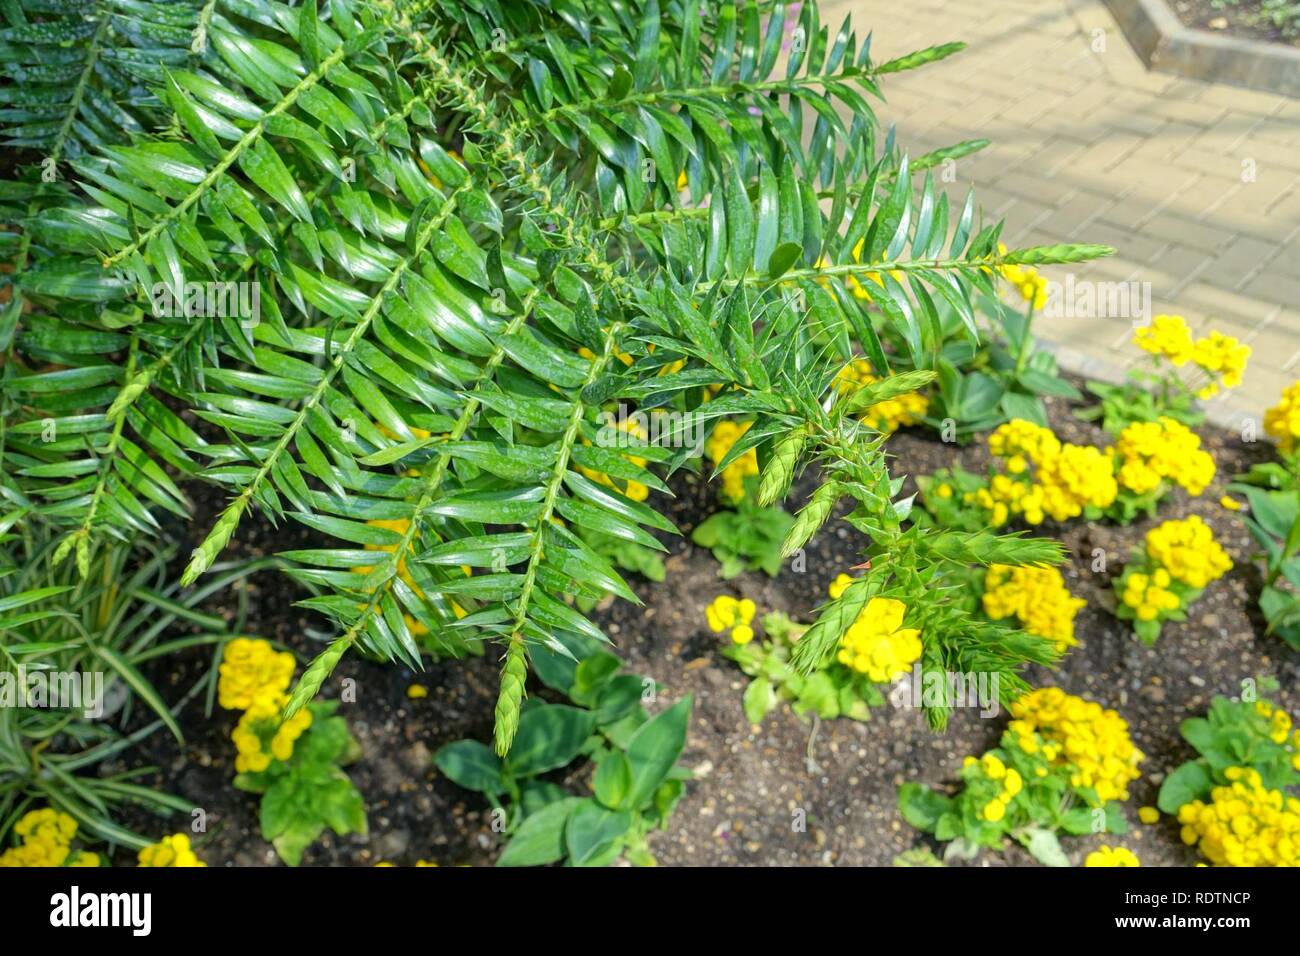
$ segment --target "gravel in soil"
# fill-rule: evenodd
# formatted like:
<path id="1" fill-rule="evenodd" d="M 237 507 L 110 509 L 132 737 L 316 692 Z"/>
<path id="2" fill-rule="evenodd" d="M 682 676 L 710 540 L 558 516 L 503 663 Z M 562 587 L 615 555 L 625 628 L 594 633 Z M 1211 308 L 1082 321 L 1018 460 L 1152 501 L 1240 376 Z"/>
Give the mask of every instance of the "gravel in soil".
<path id="1" fill-rule="evenodd" d="M 858 562 L 864 539 L 841 521 L 829 523 L 807 548 L 803 573 L 786 568 L 776 579 L 757 573 L 721 582 L 713 556 L 689 543 L 690 530 L 715 509 L 714 490 L 692 473 L 676 477 L 669 512 L 684 536 L 666 539 L 668 578 L 662 585 L 632 581 L 645 606 L 608 602 L 595 613 L 630 668 L 662 684 L 661 707 L 689 692 L 696 700 L 684 761 L 696 774 L 669 827 L 650 842 L 663 865 L 890 865 L 897 853 L 932 842 L 903 822 L 896 812 L 896 788 L 908 779 L 952 789 L 963 757 L 995 746 L 1008 717 L 958 709 L 944 734 L 930 732 L 919 710 L 883 705 L 868 722 L 803 720 L 781 705 L 759 727 L 747 724 L 740 705 L 746 678 L 721 652 L 720 638 L 705 627 L 703 609 L 719 592 L 751 597 L 763 612 L 778 609 L 805 620 L 823 600 L 828 581 Z M 1179 721 L 1203 712 L 1214 694 L 1239 694 L 1244 680 L 1273 677 L 1283 686 L 1276 698 L 1295 715 L 1300 655 L 1265 633 L 1255 607 L 1260 575 L 1247 559 L 1253 545 L 1240 519 L 1217 503 L 1230 476 L 1269 456 L 1269 445 L 1242 443 L 1236 434 L 1202 428 L 1203 441 L 1218 463 L 1218 480 L 1196 500 L 1180 495 L 1163 507 L 1158 520 L 1200 513 L 1235 560 L 1234 570 L 1208 588 L 1183 625 L 1168 625 L 1156 647 L 1146 648 L 1112 615 L 1110 582 L 1153 521 L 1123 527 L 1082 522 L 1037 530 L 1064 540 L 1071 557 L 1062 569 L 1071 591 L 1089 602 L 1075 621 L 1078 641 L 1057 670 L 1030 672 L 1034 684 L 1053 684 L 1120 710 L 1147 759 L 1126 810 L 1133 829 L 1119 840 L 1149 865 L 1192 865 L 1197 857 L 1179 841 L 1175 821 L 1138 825 L 1136 808 L 1153 803 L 1162 776 L 1192 754 L 1178 734 Z M 364 865 L 432 860 L 444 865 L 491 863 L 501 846 L 486 801 L 437 776 L 430 757 L 443 744 L 464 737 L 489 740 L 497 677 L 496 653 L 490 647 L 484 657 L 428 663 L 423 674 L 347 656 L 322 693 L 334 699 L 353 680 L 356 700 L 340 707 L 363 748 L 363 757 L 348 770 L 366 799 L 370 836 L 324 837 L 303 858 L 306 865 Z M 196 841 L 209 865 L 275 865 L 277 857 L 257 832 L 257 798 L 232 788 L 234 748 L 228 737 L 239 715 L 218 709 L 209 717 L 197 701 L 182 714 L 186 748 L 159 734 L 145 744 L 143 760 L 160 766 L 152 785 L 182 795 L 206 812 L 209 831 Z M 284 643 L 306 661 L 318 648 L 319 619 L 292 606 L 294 586 L 272 571 L 250 580 L 245 630 Z M 976 471 L 988 462 L 982 442 L 958 448 L 919 432 L 904 432 L 889 440 L 897 473 L 926 474 L 955 462 Z M 253 557 L 310 544 L 313 533 L 291 523 L 275 528 L 247 519 L 233 557 Z M 192 656 L 156 666 L 151 676 L 176 698 L 201 675 L 209 659 Z M 1107 445 L 1105 433 L 1076 419 L 1059 400 L 1049 409 L 1052 425 L 1063 440 Z M 1000 854 L 984 852 L 973 865 L 1030 865 L 1033 861 L 1016 845 Z M 204 494 L 190 534 L 201 535 L 223 503 L 217 495 Z M 1062 843 L 1075 864 L 1103 838 L 1067 838 Z M 140 815 L 128 821 L 147 833 L 178 826 Z M 817 485 L 807 473 L 795 488 L 796 503 Z M 412 682 L 428 688 L 428 697 L 412 700 L 405 694 Z M 578 768 L 566 782 L 580 792 L 586 772 Z M 1092 571 L 1098 554 L 1105 553 L 1105 570 Z M 208 608 L 233 619 L 233 607 Z"/>

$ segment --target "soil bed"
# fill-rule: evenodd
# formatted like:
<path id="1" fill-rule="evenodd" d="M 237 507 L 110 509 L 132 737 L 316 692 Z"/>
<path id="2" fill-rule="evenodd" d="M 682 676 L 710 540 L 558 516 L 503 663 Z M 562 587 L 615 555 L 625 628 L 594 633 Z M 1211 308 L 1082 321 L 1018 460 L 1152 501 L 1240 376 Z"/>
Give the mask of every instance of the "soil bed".
<path id="1" fill-rule="evenodd" d="M 1227 4 L 1213 0 L 1169 0 L 1170 5 L 1180 21 L 1185 25 L 1215 33 L 1221 33 L 1244 38 L 1300 46 L 1300 4 L 1296 5 L 1294 19 L 1282 25 L 1275 23 L 1262 0 L 1236 0 Z"/>
<path id="2" fill-rule="evenodd" d="M 668 580 L 660 585 L 631 580 L 646 607 L 611 602 L 595 614 L 630 667 L 664 686 L 660 707 L 690 692 L 696 702 L 684 762 L 697 772 L 667 831 L 652 837 L 651 846 L 663 865 L 890 865 L 897 853 L 928 842 L 896 813 L 896 788 L 907 779 L 952 788 L 963 757 L 995 746 L 1008 717 L 982 718 L 972 709 L 956 711 L 946 733 L 932 734 L 919 710 L 878 707 L 867 724 L 844 720 L 813 724 L 780 705 L 759 728 L 747 724 L 740 705 L 746 678 L 721 652 L 720 638 L 705 627 L 703 608 L 720 592 L 753 598 L 762 612 L 780 609 L 804 621 L 823 600 L 828 581 L 858 562 L 863 539 L 843 522 L 831 523 L 808 546 L 804 573 L 751 574 L 723 583 L 711 554 L 689 543 L 690 530 L 716 509 L 715 491 L 694 474 L 676 477 L 670 515 L 684 535 L 668 539 Z M 1133 830 L 1120 840 L 1149 865 L 1191 865 L 1198 858 L 1178 840 L 1177 824 L 1167 817 L 1151 827 L 1136 824 L 1136 808 L 1153 803 L 1162 775 L 1192 755 L 1177 733 L 1180 720 L 1203 713 L 1214 694 L 1237 695 L 1243 680 L 1273 677 L 1283 688 L 1274 697 L 1293 714 L 1300 710 L 1300 655 L 1266 634 L 1255 607 L 1260 575 L 1247 558 L 1254 546 L 1238 516 L 1217 504 L 1230 477 L 1272 454 L 1267 443 L 1243 444 L 1235 433 L 1200 430 L 1219 468 L 1216 482 L 1197 499 L 1180 495 L 1162 508 L 1158 521 L 1198 513 L 1209 523 L 1237 566 L 1208 588 L 1183 625 L 1169 624 L 1156 647 L 1146 648 L 1106 610 L 1113 601 L 1109 583 L 1154 521 L 1124 527 L 1083 523 L 1037 529 L 1064 541 L 1072 557 L 1062 569 L 1071 591 L 1089 603 L 1075 621 L 1079 644 L 1056 671 L 1031 671 L 1031 683 L 1056 685 L 1120 710 L 1147 759 L 1126 808 Z M 356 680 L 356 701 L 340 708 L 363 747 L 363 757 L 348 770 L 365 797 L 371 833 L 340 839 L 329 833 L 306 853 L 307 865 L 370 865 L 378 861 L 488 864 L 500 850 L 485 801 L 437 776 L 430 757 L 442 744 L 467 736 L 489 741 L 497 678 L 496 655 L 429 663 L 421 674 L 348 656 L 322 693 L 337 698 L 344 677 Z M 155 786 L 184 796 L 206 811 L 209 829 L 197 846 L 209 865 L 275 864 L 277 857 L 257 832 L 257 799 L 232 787 L 234 748 L 228 737 L 238 715 L 218 709 L 208 718 L 197 701 L 181 715 L 187 743 L 183 754 L 171 738 L 156 734 L 131 760 L 159 765 Z M 250 581 L 246 631 L 282 642 L 306 660 L 320 648 L 319 619 L 292 606 L 294 585 L 270 571 Z M 916 431 L 889 440 L 897 471 L 917 475 L 956 463 L 980 471 L 988 460 L 982 441 L 960 449 Z M 313 533 L 291 522 L 276 529 L 248 518 L 233 557 L 252 557 L 312 545 Z M 1065 402 L 1051 404 L 1051 424 L 1063 440 L 1107 446 L 1106 434 L 1074 418 Z M 152 679 L 172 681 L 163 691 L 177 697 L 210 662 L 196 654 L 155 668 Z M 200 488 L 192 534 L 205 532 L 222 503 L 218 493 Z M 984 852 L 973 865 L 1026 865 L 1033 861 L 1014 845 L 1002 854 Z M 1065 838 L 1062 845 L 1077 864 L 1102 838 Z M 128 821 L 147 833 L 184 825 L 139 817 Z M 816 486 L 815 475 L 803 476 L 791 508 Z M 1097 548 L 1107 552 L 1106 573 L 1091 571 Z M 405 694 L 412 682 L 428 688 L 428 697 L 412 700 Z M 233 618 L 231 607 L 210 608 Z"/>

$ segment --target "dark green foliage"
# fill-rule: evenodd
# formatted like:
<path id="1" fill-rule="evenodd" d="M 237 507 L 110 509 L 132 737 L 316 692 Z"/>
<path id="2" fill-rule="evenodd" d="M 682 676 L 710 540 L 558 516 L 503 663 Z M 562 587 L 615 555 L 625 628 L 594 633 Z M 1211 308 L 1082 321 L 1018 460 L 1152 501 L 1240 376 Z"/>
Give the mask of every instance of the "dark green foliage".
<path id="1" fill-rule="evenodd" d="M 185 483 L 211 482 L 230 496 L 212 527 L 195 529 L 184 585 L 208 575 L 253 509 L 330 537 L 330 546 L 294 553 L 289 575 L 313 593 L 302 603 L 328 618 L 334 640 L 304 675 L 288 709 L 302 707 L 348 649 L 418 666 L 422 650 L 461 654 L 471 640 L 505 650 L 497 748 L 507 750 L 520 717 L 528 655 L 566 632 L 603 637 L 571 600 L 636 596 L 580 530 L 654 547 L 649 529 L 674 530 L 655 510 L 621 493 L 627 480 L 662 488 L 652 468 L 683 465 L 687 449 L 647 445 L 605 486 L 578 469 L 604 403 L 672 408 L 706 424 L 728 415 L 756 420 L 746 437 L 766 461 L 771 442 L 799 427 L 809 437 L 799 457 L 823 459 L 851 495 L 893 513 L 896 487 L 865 433 L 827 399 L 834 374 L 860 347 L 882 377 L 890 371 L 870 313 L 841 283 L 878 270 L 877 318 L 898 331 L 914 361 L 939 300 L 969 321 L 973 295 L 991 295 L 1002 263 L 1075 262 L 1108 252 L 1101 246 L 1057 246 L 998 253 L 999 224 L 983 224 L 971 199 L 958 210 L 929 186 L 913 191 L 913 172 L 943 157 L 910 161 L 890 136 L 880 137 L 869 101 L 881 76 L 958 53 L 953 43 L 880 64 L 848 28 L 825 28 L 815 3 L 801 5 L 795 49 L 782 61 L 785 5 L 569 1 L 447 3 L 333 0 L 327 4 L 212 0 L 200 10 L 206 42 L 139 80 L 153 95 L 121 101 L 140 121 L 119 139 L 61 139 L 57 186 L 36 196 L 17 187 L 0 201 L 27 210 L 4 332 L 2 477 L 5 505 L 62 537 L 60 558 L 74 557 L 95 541 L 156 535 L 189 513 Z M 144 18 L 191 16 L 195 7 L 107 0 L 80 14 L 63 4 L 41 20 L 97 32 L 119 57 L 155 40 L 117 28 L 138 5 Z M 4 63 L 31 62 L 41 44 L 20 36 L 0 50 Z M 936 630 L 944 658 L 981 653 Z"/>

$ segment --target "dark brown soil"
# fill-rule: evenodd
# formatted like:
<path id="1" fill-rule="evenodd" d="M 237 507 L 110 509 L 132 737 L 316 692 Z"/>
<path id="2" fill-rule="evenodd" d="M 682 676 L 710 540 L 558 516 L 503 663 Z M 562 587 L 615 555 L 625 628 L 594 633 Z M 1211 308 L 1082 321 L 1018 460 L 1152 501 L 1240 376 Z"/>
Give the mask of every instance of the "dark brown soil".
<path id="1" fill-rule="evenodd" d="M 1211 32 L 1285 44 L 1300 45 L 1300 4 L 1293 3 L 1290 18 L 1276 23 L 1263 0 L 1167 0 L 1183 24 Z"/>
<path id="2" fill-rule="evenodd" d="M 646 607 L 612 603 L 596 613 L 629 665 L 664 685 L 660 707 L 689 692 L 696 701 L 684 762 L 697 773 L 667 832 L 654 836 L 651 846 L 665 865 L 889 865 L 898 853 L 927 841 L 899 818 L 894 805 L 898 785 L 908 780 L 951 787 L 964 756 L 995 745 L 1007 717 L 981 719 L 975 710 L 957 711 L 946 734 L 929 732 L 919 711 L 883 706 L 864 724 L 844 720 L 814 724 L 778 707 L 759 728 L 747 725 L 740 706 L 746 677 L 720 653 L 720 640 L 705 627 L 703 608 L 720 592 L 749 596 L 765 611 L 779 609 L 806 620 L 832 578 L 856 563 L 863 540 L 842 522 L 830 524 L 807 548 L 805 572 L 784 571 L 775 580 L 756 573 L 723 583 L 712 556 L 688 543 L 691 528 L 715 509 L 712 489 L 690 474 L 678 476 L 670 511 L 685 537 L 671 539 L 666 583 L 633 582 Z M 1202 437 L 1218 463 L 1219 479 L 1202 497 L 1167 503 L 1160 519 L 1200 513 L 1232 555 L 1238 567 L 1208 589 L 1184 625 L 1169 625 L 1155 648 L 1144 647 L 1109 612 L 1109 581 L 1152 522 L 1123 527 L 1082 523 L 1039 531 L 1062 538 L 1073 558 L 1062 570 L 1072 591 L 1089 602 L 1075 623 L 1079 642 L 1056 672 L 1033 673 L 1035 683 L 1052 683 L 1120 710 L 1147 759 L 1127 809 L 1134 831 L 1120 839 L 1150 865 L 1190 865 L 1196 858 L 1178 841 L 1176 824 L 1136 825 L 1136 808 L 1152 803 L 1162 775 L 1191 755 L 1176 731 L 1181 720 L 1204 711 L 1213 694 L 1238 694 L 1242 679 L 1272 677 L 1283 685 L 1278 698 L 1293 714 L 1300 710 L 1300 655 L 1265 633 L 1253 606 L 1260 579 L 1248 559 L 1252 544 L 1239 519 L 1216 503 L 1231 475 L 1269 456 L 1268 445 L 1242 445 L 1237 435 L 1205 429 Z M 424 674 L 347 657 L 322 694 L 336 698 L 343 678 L 355 679 L 357 702 L 341 706 L 365 753 L 349 771 L 366 798 L 371 830 L 369 837 L 325 838 L 304 857 L 310 865 L 359 865 L 432 859 L 443 865 L 491 863 L 499 846 L 483 800 L 437 777 L 429 758 L 441 745 L 460 737 L 490 738 L 497 667 L 492 649 L 483 657 L 427 664 Z M 205 808 L 210 826 L 198 849 L 210 865 L 273 864 L 276 856 L 257 833 L 256 798 L 233 789 L 233 747 L 228 737 L 238 715 L 219 709 L 208 718 L 197 703 L 184 714 L 185 753 L 163 735 L 151 739 L 144 758 L 162 767 L 154 783 Z M 309 636 L 320 621 L 290 605 L 297 596 L 283 577 L 267 572 L 250 582 L 247 630 L 286 644 L 306 660 L 320 645 Z M 890 441 L 898 472 L 924 474 L 957 461 L 971 469 L 983 467 L 982 444 L 958 449 L 920 433 L 902 433 Z M 247 520 L 235 556 L 254 556 L 306 545 L 312 536 L 295 524 L 275 529 Z M 1063 439 L 1105 445 L 1105 434 L 1076 420 L 1059 401 L 1051 409 L 1052 425 Z M 1017 846 L 1002 854 L 984 853 L 976 865 L 1032 863 Z M 204 494 L 193 534 L 205 531 L 221 500 Z M 208 662 L 195 656 L 173 680 L 178 695 Z M 1066 850 L 1076 864 L 1101 839 L 1065 839 Z M 1106 550 L 1108 574 L 1091 572 L 1096 547 Z M 429 688 L 428 698 L 410 701 L 405 692 L 412 682 Z M 174 826 L 140 817 L 130 822 L 149 830 Z M 806 474 L 795 493 L 808 494 L 816 479 Z M 160 681 L 177 666 L 164 664 L 152 676 Z M 569 782 L 581 787 L 582 770 Z"/>

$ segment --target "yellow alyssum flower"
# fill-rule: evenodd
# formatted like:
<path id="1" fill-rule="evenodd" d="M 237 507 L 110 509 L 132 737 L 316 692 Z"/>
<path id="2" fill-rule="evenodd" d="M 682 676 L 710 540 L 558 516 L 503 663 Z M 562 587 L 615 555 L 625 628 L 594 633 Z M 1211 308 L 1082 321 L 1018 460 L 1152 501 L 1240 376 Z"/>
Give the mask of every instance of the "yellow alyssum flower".
<path id="1" fill-rule="evenodd" d="M 163 838 L 158 842 L 140 850 L 138 854 L 138 866 L 143 867 L 205 867 L 206 863 L 199 859 L 193 851 L 188 835 L 180 832 Z"/>
<path id="2" fill-rule="evenodd" d="M 982 603 L 985 613 L 994 620 L 1015 616 L 1025 631 L 1051 641 L 1062 651 L 1076 643 L 1074 635 L 1074 618 L 1087 602 L 1070 593 L 1059 570 L 1049 567 L 1014 566 L 993 564 L 987 572 Z"/>
<path id="3" fill-rule="evenodd" d="M 579 471 L 585 476 L 595 482 L 620 491 L 634 501 L 645 501 L 649 494 L 649 488 L 640 481 L 619 479 L 618 483 L 605 473 L 579 465 Z M 619 418 L 616 424 L 615 429 L 644 442 L 648 438 L 645 430 L 636 420 L 629 418 Z M 639 467 L 644 467 L 647 461 L 643 456 L 625 455 L 629 462 Z M 591 444 L 590 440 L 584 438 L 583 442 L 586 446 Z"/>
<path id="4" fill-rule="evenodd" d="M 1113 467 L 1107 453 L 1093 447 L 1062 443 L 1051 430 L 1022 419 L 1015 419 L 996 428 L 987 441 L 990 454 L 1004 460 L 1008 470 L 1016 475 L 1029 475 L 1030 481 L 1014 481 L 1005 476 L 994 476 L 985 495 L 983 488 L 966 497 L 990 511 L 993 526 L 999 527 L 1013 516 L 1021 516 L 1031 525 L 1041 523 L 1047 515 L 1057 522 L 1080 516 L 1086 507 L 1104 508 L 1112 504 L 1118 492 Z"/>
<path id="5" fill-rule="evenodd" d="M 713 633 L 720 633 L 729 630 L 732 641 L 737 644 L 746 644 L 753 640 L 754 634 L 751 625 L 756 613 L 756 604 L 750 599 L 737 599 L 728 595 L 719 595 L 705 608 L 706 620 Z"/>
<path id="6" fill-rule="evenodd" d="M 1227 510 L 1234 511 L 1241 511 L 1244 507 L 1241 502 L 1226 495 L 1220 497 L 1219 505 Z"/>
<path id="7" fill-rule="evenodd" d="M 1051 430 L 1024 419 L 1013 419 L 1001 425 L 990 434 L 987 443 L 990 454 L 1002 458 L 1021 456 L 1037 464 L 1060 452 L 1062 443 Z"/>
<path id="8" fill-rule="evenodd" d="M 424 685 L 418 684 L 410 684 L 406 690 L 406 696 L 411 700 L 427 698 L 428 694 L 428 689 Z"/>
<path id="9" fill-rule="evenodd" d="M 1112 847 L 1103 843 L 1097 850 L 1093 851 L 1085 857 L 1084 867 L 1140 867 L 1140 862 L 1137 856 L 1130 850 L 1124 847 Z"/>
<path id="10" fill-rule="evenodd" d="M 891 434 L 899 428 L 920 423 L 929 407 L 929 398 L 917 392 L 910 392 L 869 406 L 859 415 L 859 419 L 883 434 Z M 870 363 L 863 359 L 855 359 L 840 370 L 836 377 L 835 386 L 841 394 L 851 394 L 862 387 L 879 381 L 878 377 L 872 374 Z"/>
<path id="11" fill-rule="evenodd" d="M 65 865 L 71 852 L 68 846 L 44 837 L 33 837 L 25 840 L 21 845 L 7 850 L 0 854 L 0 868 L 60 867 Z"/>
<path id="12" fill-rule="evenodd" d="M 269 642 L 260 639 L 236 638 L 225 646 L 219 672 L 219 703 L 227 709 L 246 709 L 260 701 L 278 699 L 289 687 L 295 668 L 295 659 L 291 653 L 277 652 Z"/>
<path id="13" fill-rule="evenodd" d="M 235 768 L 237 773 L 260 772 L 268 768 L 272 760 L 287 761 L 292 757 L 295 742 L 313 722 L 310 708 L 303 707 L 286 721 L 280 722 L 280 713 L 288 698 L 283 694 L 278 700 L 257 702 L 245 712 L 231 736 L 237 750 Z"/>
<path id="14" fill-rule="evenodd" d="M 1138 766 L 1146 756 L 1132 744 L 1126 721 L 1115 711 L 1103 709 L 1099 704 L 1066 693 L 1059 688 L 1048 687 L 1026 693 L 1011 705 L 1012 730 L 1023 737 L 1033 730 L 1044 740 L 1043 752 L 1049 763 L 1072 767 L 1071 786 L 1093 788 L 1101 802 L 1128 799 L 1128 784 L 1140 776 Z"/>
<path id="15" fill-rule="evenodd" d="M 49 808 L 45 808 L 28 812 L 14 825 L 14 831 L 19 837 L 48 839 L 65 845 L 70 844 L 76 834 L 78 827 L 76 820 L 68 814 Z"/>
<path id="16" fill-rule="evenodd" d="M 1216 540 L 1210 527 L 1198 516 L 1193 515 L 1183 520 L 1167 520 L 1146 534 L 1146 551 L 1151 558 L 1168 571 L 1173 578 L 1193 588 L 1203 588 L 1226 573 L 1233 565 L 1226 552 Z"/>
<path id="17" fill-rule="evenodd" d="M 982 758 L 966 757 L 963 764 L 964 768 L 977 768 L 979 773 L 987 779 L 1000 784 L 1000 792 L 981 808 L 981 817 L 990 822 L 997 822 L 1003 819 L 1018 795 L 1023 789 L 1023 780 L 1020 774 L 1015 768 L 1009 767 L 993 752 L 985 753 Z"/>
<path id="18" fill-rule="evenodd" d="M 1151 354 L 1166 358 L 1175 366 L 1182 366 L 1193 357 L 1195 345 L 1191 332 L 1184 318 L 1177 315 L 1156 315 L 1149 325 L 1139 327 L 1135 330 L 1133 341 L 1138 347 Z"/>
<path id="19" fill-rule="evenodd" d="M 1172 577 L 1165 568 L 1157 568 L 1152 574 L 1136 573 L 1130 574 L 1125 580 L 1125 589 L 1121 597 L 1124 604 L 1133 609 L 1136 618 L 1141 621 L 1155 620 L 1163 612 L 1175 611 L 1182 605 L 1178 595 L 1169 589 Z"/>
<path id="20" fill-rule="evenodd" d="M 1160 813 L 1158 809 L 1152 806 L 1146 806 L 1139 808 L 1138 813 L 1139 820 L 1144 824 L 1151 825 L 1157 823 L 1160 817 Z"/>
<path id="21" fill-rule="evenodd" d="M 1236 388 L 1242 383 L 1245 369 L 1252 352 L 1251 347 L 1230 336 L 1213 330 L 1209 335 L 1197 340 L 1193 348 L 1192 361 L 1211 376 L 1211 381 L 1197 392 L 1199 398 L 1206 399 L 1218 394 L 1220 388 Z"/>
<path id="22" fill-rule="evenodd" d="M 1182 824 L 1181 839 L 1189 846 L 1195 845 L 1212 864 L 1224 866 L 1294 866 L 1300 863 L 1300 801 L 1280 791 L 1264 787 L 1259 773 L 1253 769 L 1233 767 L 1224 772 L 1230 783 L 1211 789 L 1209 804 L 1198 799 L 1183 805 L 1178 812 L 1178 820 Z"/>
<path id="23" fill-rule="evenodd" d="M 37 867 L 97 867 L 101 863 L 97 854 L 70 848 L 78 829 L 77 821 L 68 814 L 49 808 L 41 808 L 27 813 L 14 824 L 14 834 L 22 840 L 19 845 L 0 853 L 0 868 Z"/>
<path id="24" fill-rule="evenodd" d="M 1137 494 L 1144 494 L 1157 488 L 1162 479 L 1169 479 L 1186 489 L 1190 495 L 1200 495 L 1214 478 L 1215 466 L 1213 458 L 1201 448 L 1200 438 L 1183 424 L 1168 417 L 1160 417 L 1156 422 L 1132 422 L 1122 431 L 1114 450 L 1119 463 L 1118 479 L 1123 487 Z"/>
<path id="25" fill-rule="evenodd" d="M 910 670 L 914 662 L 920 658 L 923 648 L 918 629 L 901 627 L 908 608 L 903 602 L 891 598 L 873 597 L 844 635 L 837 656 L 839 662 L 866 676 L 873 682 L 886 683 Z"/>
<path id="26" fill-rule="evenodd" d="M 722 495 L 725 500 L 736 503 L 745 495 L 745 478 L 759 475 L 756 450 L 751 448 L 734 460 L 722 473 L 723 488 Z M 705 445 L 705 453 L 716 467 L 725 457 L 735 443 L 751 426 L 751 422 L 738 423 L 724 420 L 716 425 Z"/>
<path id="27" fill-rule="evenodd" d="M 1300 438 L 1300 381 L 1297 381 L 1283 391 L 1278 405 L 1267 410 L 1264 417 L 1264 427 L 1267 434 L 1277 440 L 1282 451 L 1288 453 L 1295 449 Z"/>

